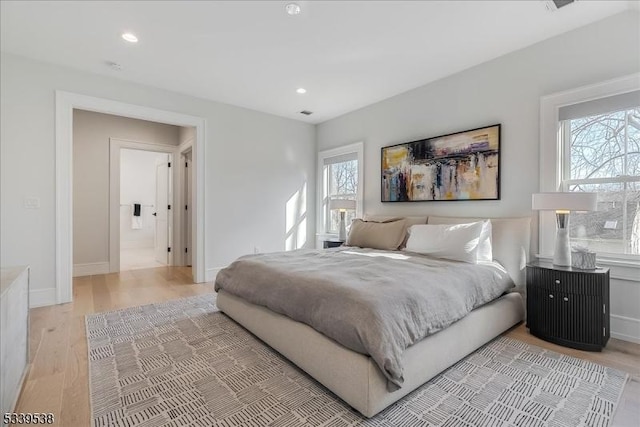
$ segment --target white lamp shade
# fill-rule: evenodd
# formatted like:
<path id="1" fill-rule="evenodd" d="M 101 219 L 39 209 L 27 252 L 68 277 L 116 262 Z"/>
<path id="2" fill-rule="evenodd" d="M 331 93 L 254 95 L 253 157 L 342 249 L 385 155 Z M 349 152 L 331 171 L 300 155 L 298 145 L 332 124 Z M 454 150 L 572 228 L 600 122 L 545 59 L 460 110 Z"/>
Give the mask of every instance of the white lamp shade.
<path id="1" fill-rule="evenodd" d="M 354 200 L 342 199 L 330 199 L 330 209 L 333 210 L 355 210 L 356 208 L 356 201 Z"/>
<path id="2" fill-rule="evenodd" d="M 597 210 L 597 193 L 585 192 L 555 192 L 551 193 L 537 193 L 532 195 L 532 210 L 577 211 L 593 211 Z"/>

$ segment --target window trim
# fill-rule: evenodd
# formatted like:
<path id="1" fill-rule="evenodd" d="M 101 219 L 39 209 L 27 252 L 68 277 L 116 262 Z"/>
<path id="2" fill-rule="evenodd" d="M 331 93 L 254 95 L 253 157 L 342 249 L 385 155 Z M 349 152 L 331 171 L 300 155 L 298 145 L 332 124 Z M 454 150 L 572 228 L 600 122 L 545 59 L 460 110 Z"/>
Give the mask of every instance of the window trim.
<path id="1" fill-rule="evenodd" d="M 562 164 L 561 160 L 567 158 L 563 155 L 563 150 L 569 150 L 562 142 L 561 134 L 564 130 L 559 119 L 559 111 L 561 107 L 634 91 L 640 90 L 640 72 L 626 76 L 541 97 L 540 104 L 540 163 L 540 192 L 550 192 L 561 191 L 563 175 L 563 169 L 567 166 Z M 538 227 L 539 237 L 538 251 L 541 257 L 550 257 L 554 250 L 555 230 L 555 216 L 553 212 L 547 211 L 538 211 L 539 221 Z M 607 256 L 597 258 L 623 262 L 638 258 L 634 255 L 620 254 L 607 254 Z"/>
<path id="2" fill-rule="evenodd" d="M 356 194 L 356 200 L 357 204 L 356 213 L 356 217 L 362 217 L 364 210 L 363 202 L 364 172 L 364 142 L 354 143 L 318 152 L 317 175 L 316 219 L 316 228 L 318 236 L 330 236 L 334 237 L 338 235 L 337 233 L 327 233 L 325 229 L 326 225 L 324 219 L 324 214 L 323 210 L 324 202 L 324 170 L 325 160 L 335 157 L 356 153 L 358 165 L 358 186 Z"/>

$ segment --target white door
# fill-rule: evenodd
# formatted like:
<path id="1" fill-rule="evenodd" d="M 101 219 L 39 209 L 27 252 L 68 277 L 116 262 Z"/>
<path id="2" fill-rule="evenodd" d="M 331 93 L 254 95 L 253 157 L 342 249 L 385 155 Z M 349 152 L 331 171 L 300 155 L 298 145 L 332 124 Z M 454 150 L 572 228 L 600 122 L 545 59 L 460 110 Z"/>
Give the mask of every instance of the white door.
<path id="1" fill-rule="evenodd" d="M 160 163 L 156 167 L 156 188 L 155 211 L 155 257 L 157 261 L 168 266 L 170 260 L 169 253 L 170 243 L 171 212 L 170 208 L 171 170 L 169 161 Z"/>

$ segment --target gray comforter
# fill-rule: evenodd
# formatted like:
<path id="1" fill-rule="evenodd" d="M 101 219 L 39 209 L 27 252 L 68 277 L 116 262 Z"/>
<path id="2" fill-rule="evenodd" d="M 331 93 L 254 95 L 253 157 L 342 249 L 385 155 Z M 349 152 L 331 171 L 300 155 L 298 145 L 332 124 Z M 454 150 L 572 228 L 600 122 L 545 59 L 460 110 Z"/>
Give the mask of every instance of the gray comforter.
<path id="1" fill-rule="evenodd" d="M 304 250 L 244 256 L 219 272 L 215 282 L 215 291 L 222 290 L 306 324 L 348 348 L 359 353 L 370 355 L 390 382 L 390 390 L 399 387 L 403 384 L 403 351 L 411 345 L 461 319 L 474 309 L 498 297 L 514 285 L 500 264 L 485 264 L 475 265 L 459 262 L 439 260 L 411 253 L 378 251 L 354 248 L 340 248 L 335 250 Z"/>

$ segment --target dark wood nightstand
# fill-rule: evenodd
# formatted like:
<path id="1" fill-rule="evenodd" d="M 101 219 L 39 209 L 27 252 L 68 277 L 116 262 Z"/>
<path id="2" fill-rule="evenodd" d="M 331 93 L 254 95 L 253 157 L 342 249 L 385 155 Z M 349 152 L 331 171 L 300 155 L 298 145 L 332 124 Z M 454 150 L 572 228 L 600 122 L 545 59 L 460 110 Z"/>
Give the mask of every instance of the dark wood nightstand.
<path id="1" fill-rule="evenodd" d="M 342 246 L 344 243 L 344 241 L 336 240 L 324 240 L 323 243 L 323 248 L 332 248 Z"/>
<path id="2" fill-rule="evenodd" d="M 550 342 L 565 346 L 588 351 L 601 351 L 605 346 L 610 336 L 609 290 L 610 282 L 609 269 L 601 268 L 586 270 L 557 266 L 544 262 L 534 262 L 527 265 L 526 272 L 527 302 L 527 325 L 531 334 Z"/>

